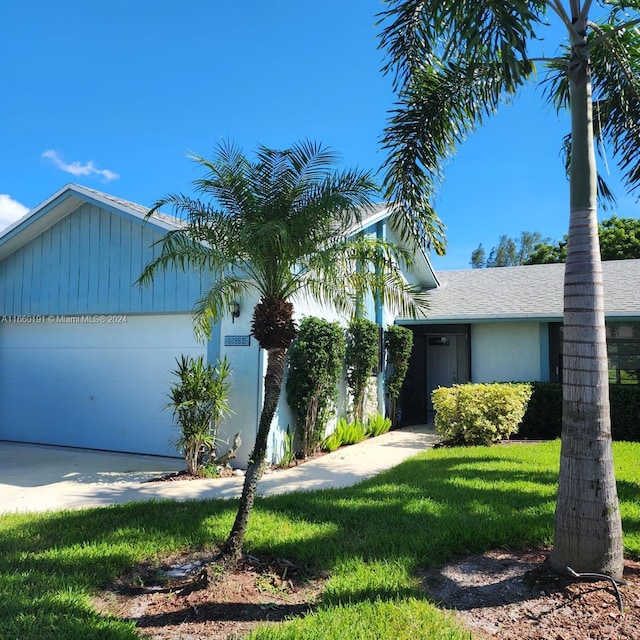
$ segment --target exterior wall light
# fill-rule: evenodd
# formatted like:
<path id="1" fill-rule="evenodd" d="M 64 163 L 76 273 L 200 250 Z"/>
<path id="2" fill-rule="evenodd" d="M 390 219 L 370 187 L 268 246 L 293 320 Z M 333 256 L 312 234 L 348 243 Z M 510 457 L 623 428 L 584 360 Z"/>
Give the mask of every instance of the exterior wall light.
<path id="1" fill-rule="evenodd" d="M 229 311 L 231 315 L 232 319 L 232 323 L 234 323 L 236 318 L 240 317 L 240 306 L 239 302 L 232 302 L 229 306 Z"/>

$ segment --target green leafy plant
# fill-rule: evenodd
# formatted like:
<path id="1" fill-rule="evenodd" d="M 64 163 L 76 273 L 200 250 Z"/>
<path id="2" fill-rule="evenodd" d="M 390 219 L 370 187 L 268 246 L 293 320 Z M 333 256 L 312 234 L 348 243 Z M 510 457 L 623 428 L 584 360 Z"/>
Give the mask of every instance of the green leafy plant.
<path id="1" fill-rule="evenodd" d="M 356 420 L 349 422 L 346 418 L 342 417 L 338 422 L 333 433 L 326 438 L 323 444 L 323 448 L 328 451 L 333 451 L 342 446 L 356 444 L 364 440 L 369 436 L 365 425 L 361 422 Z"/>
<path id="2" fill-rule="evenodd" d="M 205 363 L 202 355 L 195 358 L 182 355 L 180 359 L 176 359 L 178 367 L 173 373 L 179 380 L 170 384 L 168 408 L 171 408 L 181 435 L 171 441 L 185 457 L 188 473 L 198 475 L 200 467 L 206 463 L 215 447 L 219 424 L 230 412 L 228 401 L 231 385 L 228 380 L 231 370 L 225 357 L 214 366 Z"/>
<path id="3" fill-rule="evenodd" d="M 356 444 L 364 440 L 368 437 L 367 431 L 365 425 L 361 422 L 356 420 L 347 424 L 346 428 L 342 434 L 343 445 L 349 445 Z"/>
<path id="4" fill-rule="evenodd" d="M 387 432 L 392 427 L 392 420 L 379 414 L 374 415 L 376 416 L 372 416 L 365 422 L 365 430 L 368 437 L 375 437 Z"/>
<path id="5" fill-rule="evenodd" d="M 364 417 L 364 410 L 367 385 L 370 380 L 379 361 L 379 328 L 375 323 L 366 319 L 359 318 L 352 321 L 348 326 L 345 359 L 347 371 L 347 382 L 353 397 L 353 416 L 355 421 L 362 421 Z"/>
<path id="6" fill-rule="evenodd" d="M 390 325 L 385 333 L 385 347 L 387 354 L 388 365 L 392 368 L 387 380 L 387 391 L 389 399 L 389 410 L 393 425 L 397 425 L 398 420 L 397 415 L 397 404 L 405 378 L 407 373 L 413 346 L 413 333 L 410 329 L 396 325 Z"/>
<path id="7" fill-rule="evenodd" d="M 197 471 L 197 475 L 204 478 L 216 478 L 220 477 L 221 473 L 221 466 L 215 463 L 215 461 L 210 458 L 207 460 L 202 462 L 198 467 Z"/>
<path id="8" fill-rule="evenodd" d="M 332 452 L 338 449 L 343 444 L 340 432 L 334 431 L 330 435 L 326 437 L 323 443 L 322 448 L 328 452 Z"/>
<path id="9" fill-rule="evenodd" d="M 283 436 L 283 452 L 277 464 L 284 469 L 288 468 L 296 458 L 296 454 L 294 444 L 295 438 L 295 434 L 291 432 L 289 427 L 287 427 L 287 431 Z"/>
<path id="10" fill-rule="evenodd" d="M 433 405 L 436 412 L 435 425 L 438 432 L 444 436 L 444 443 L 451 445 L 488 445 L 507 438 L 516 431 L 525 413 L 528 402 L 531 396 L 531 386 L 525 383 L 495 383 L 493 384 L 473 384 L 455 385 L 450 388 L 440 387 L 432 392 Z"/>
<path id="11" fill-rule="evenodd" d="M 320 448 L 325 432 L 327 422 L 334 412 L 338 394 L 338 383 L 341 377 L 345 352 L 345 341 L 342 328 L 336 323 L 313 317 L 306 317 L 300 324 L 298 336 L 289 351 L 286 389 L 288 402 L 294 413 L 296 420 L 297 432 L 301 442 L 304 457 L 311 455 Z"/>

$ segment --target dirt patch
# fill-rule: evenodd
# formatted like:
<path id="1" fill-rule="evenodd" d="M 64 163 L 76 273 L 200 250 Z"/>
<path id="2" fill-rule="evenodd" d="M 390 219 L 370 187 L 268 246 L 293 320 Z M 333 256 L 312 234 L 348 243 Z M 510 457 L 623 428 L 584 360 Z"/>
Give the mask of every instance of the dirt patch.
<path id="1" fill-rule="evenodd" d="M 284 559 L 265 560 L 246 555 L 233 573 L 210 570 L 211 582 L 207 585 L 198 579 L 205 565 L 214 559 L 214 554 L 203 552 L 177 555 L 153 565 L 140 565 L 108 587 L 94 599 L 94 605 L 102 613 L 133 621 L 144 636 L 156 640 L 167 640 L 177 638 L 184 640 L 219 640 L 242 637 L 258 624 L 278 622 L 292 617 L 305 615 L 312 609 L 324 586 L 326 577 Z"/>
<path id="2" fill-rule="evenodd" d="M 207 479 L 229 477 L 233 476 L 233 469 L 226 467 L 219 470 L 219 475 L 215 476 L 196 475 L 189 473 L 186 469 L 179 471 L 170 473 L 162 476 L 152 478 L 146 481 L 152 483 L 163 482 L 186 481 L 193 481 Z"/>
<path id="3" fill-rule="evenodd" d="M 615 590 L 609 581 L 570 581 L 548 573 L 543 565 L 548 550 L 495 551 L 469 556 L 440 568 L 425 570 L 419 574 L 426 593 L 443 608 L 452 610 L 477 640 L 638 640 L 640 636 L 640 563 L 626 560 L 624 576 L 627 584 L 618 586 L 625 612 L 620 612 Z M 242 638 L 259 623 L 274 623 L 309 613 L 315 607 L 328 577 L 284 559 L 268 559 L 245 556 L 235 572 L 209 571 L 212 580 L 208 586 L 198 580 L 205 566 L 215 560 L 212 551 L 176 555 L 153 564 L 139 565 L 104 590 L 93 601 L 99 612 L 134 622 L 144 636 L 156 640 L 226 640 Z"/>
<path id="4" fill-rule="evenodd" d="M 192 481 L 206 479 L 224 478 L 236 475 L 233 468 L 228 465 L 219 469 L 219 475 L 216 476 L 196 475 L 189 473 L 186 469 L 145 480 L 151 483 L 159 482 Z M 287 464 L 273 464 L 265 468 L 264 474 L 268 474 L 293 468 L 305 463 L 322 457 L 329 454 L 327 451 L 318 451 L 306 457 L 297 457 Z M 244 470 L 241 474 L 243 476 Z"/>
<path id="5" fill-rule="evenodd" d="M 420 574 L 426 593 L 444 608 L 454 610 L 460 621 L 473 631 L 475 638 L 510 640 L 637 640 L 640 636 L 640 562 L 625 561 L 624 578 L 628 584 L 618 586 L 624 605 L 624 613 L 620 612 L 615 591 L 610 581 L 572 581 L 549 574 L 543 563 L 549 553 L 545 550 L 519 552 L 496 551 L 470 556 L 440 568 L 426 570 Z"/>

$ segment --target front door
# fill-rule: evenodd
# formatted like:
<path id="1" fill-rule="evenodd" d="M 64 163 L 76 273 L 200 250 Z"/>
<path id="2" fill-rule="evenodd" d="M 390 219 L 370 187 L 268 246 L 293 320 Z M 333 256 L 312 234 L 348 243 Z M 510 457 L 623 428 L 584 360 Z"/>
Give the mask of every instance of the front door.
<path id="1" fill-rule="evenodd" d="M 433 423 L 434 413 L 431 397 L 432 391 L 439 387 L 450 387 L 454 384 L 468 382 L 470 378 L 469 338 L 470 334 L 469 325 L 420 325 L 410 327 L 414 333 L 414 343 L 406 379 L 403 388 L 400 424 L 404 425 Z"/>
<path id="2" fill-rule="evenodd" d="M 434 411 L 431 399 L 431 392 L 438 387 L 450 387 L 458 382 L 458 335 L 440 335 L 438 336 L 427 336 L 426 345 L 426 367 L 427 371 L 426 382 L 427 421 L 432 424 L 434 417 Z"/>

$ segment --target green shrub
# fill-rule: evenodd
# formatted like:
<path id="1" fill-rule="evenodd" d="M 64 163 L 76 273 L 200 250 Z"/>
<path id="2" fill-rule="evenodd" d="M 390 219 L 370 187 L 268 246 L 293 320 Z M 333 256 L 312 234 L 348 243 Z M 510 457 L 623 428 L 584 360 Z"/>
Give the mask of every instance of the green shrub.
<path id="1" fill-rule="evenodd" d="M 561 383 L 533 382 L 529 383 L 533 392 L 518 433 L 518 437 L 543 440 L 559 438 L 561 434 L 562 424 L 562 387 Z M 612 439 L 616 441 L 627 441 L 640 442 L 640 387 L 635 385 L 609 385 L 610 399 Z"/>
<path id="2" fill-rule="evenodd" d="M 518 438 L 534 440 L 549 440 L 559 438 L 561 434 L 562 422 L 562 387 L 559 383 L 539 382 L 529 382 L 532 393 L 524 416 L 518 432 Z"/>
<path id="3" fill-rule="evenodd" d="M 200 467 L 205 465 L 215 446 L 219 424 L 224 417 L 230 413 L 228 401 L 231 386 L 229 382 L 230 369 L 226 357 L 215 366 L 205 363 L 202 355 L 195 358 L 182 355 L 180 360 L 176 359 L 178 366 L 173 373 L 179 380 L 170 384 L 168 408 L 172 408 L 175 421 L 180 429 L 180 435 L 171 441 L 184 456 L 188 473 L 198 476 Z"/>
<path id="4" fill-rule="evenodd" d="M 297 434 L 300 439 L 303 456 L 309 456 L 319 449 L 325 433 L 327 422 L 331 416 L 338 396 L 338 383 L 341 377 L 345 352 L 345 341 L 343 331 L 339 324 L 313 317 L 302 319 L 296 341 L 292 345 L 289 351 L 286 389 L 288 402 L 295 415 Z"/>
<path id="5" fill-rule="evenodd" d="M 343 445 L 350 445 L 359 443 L 367 438 L 367 432 L 363 423 L 357 420 L 348 422 L 343 418 L 339 421 L 337 429 L 340 431 L 341 440 Z"/>
<path id="6" fill-rule="evenodd" d="M 413 345 L 413 332 L 408 328 L 396 325 L 390 325 L 385 332 L 385 347 L 387 355 L 387 361 L 391 368 L 391 372 L 387 379 L 387 391 L 389 399 L 389 411 L 393 424 L 397 424 L 397 402 L 407 373 Z"/>
<path id="7" fill-rule="evenodd" d="M 342 441 L 340 433 L 335 431 L 329 435 L 324 441 L 322 448 L 328 452 L 332 452 L 336 450 L 342 446 Z"/>
<path id="8" fill-rule="evenodd" d="M 527 403 L 531 395 L 530 384 L 496 383 L 494 384 L 471 384 L 455 385 L 451 388 L 440 387 L 432 392 L 433 405 L 436 412 L 435 425 L 438 432 L 444 436 L 444 443 L 452 445 L 488 445 L 508 437 L 517 430 L 526 410 Z"/>
<path id="9" fill-rule="evenodd" d="M 339 420 L 333 433 L 326 438 L 323 444 L 323 448 L 328 451 L 333 451 L 342 446 L 356 444 L 368 438 L 367 429 L 363 423 L 359 421 L 348 422 L 344 417 Z"/>
<path id="10" fill-rule="evenodd" d="M 377 414 L 368 419 L 365 424 L 365 429 L 368 437 L 375 437 L 387 432 L 391 428 L 392 424 L 391 420 L 379 414 Z"/>
<path id="11" fill-rule="evenodd" d="M 355 421 L 361 421 L 364 416 L 364 407 L 367 385 L 379 361 L 379 328 L 374 322 L 360 318 L 352 321 L 348 326 L 345 360 L 347 371 L 347 382 L 353 397 L 353 416 Z"/>
<path id="12" fill-rule="evenodd" d="M 610 385 L 611 420 L 612 426 L 612 440 L 623 441 L 640 442 L 640 386 L 634 385 Z"/>

